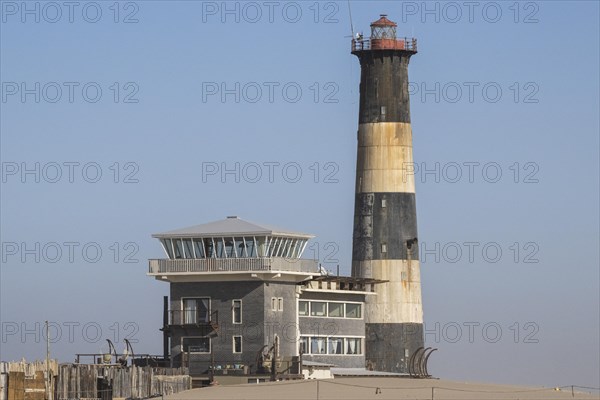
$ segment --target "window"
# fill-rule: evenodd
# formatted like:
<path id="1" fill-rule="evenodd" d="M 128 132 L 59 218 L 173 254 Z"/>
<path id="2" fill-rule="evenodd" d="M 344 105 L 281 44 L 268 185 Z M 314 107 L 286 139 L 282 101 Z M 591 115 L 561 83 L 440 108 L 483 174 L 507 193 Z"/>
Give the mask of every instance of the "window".
<path id="1" fill-rule="evenodd" d="M 210 319 L 210 298 L 184 298 L 183 301 L 183 324 L 191 324 L 208 323 Z"/>
<path id="2" fill-rule="evenodd" d="M 362 343 L 363 339 L 359 337 L 316 337 L 300 336 L 299 349 L 303 354 L 322 355 L 338 355 L 342 356 L 347 355 L 362 355 Z"/>
<path id="3" fill-rule="evenodd" d="M 210 338 L 206 337 L 183 337 L 182 340 L 182 347 L 184 353 L 210 353 Z"/>
<path id="4" fill-rule="evenodd" d="M 171 239 L 161 239 L 161 242 L 168 256 L 168 258 L 172 259 L 173 258 L 173 254 L 172 247 Z"/>
<path id="5" fill-rule="evenodd" d="M 343 339 L 341 338 L 329 338 L 328 341 L 328 354 L 343 354 Z"/>
<path id="6" fill-rule="evenodd" d="M 242 322 L 242 301 L 240 300 L 233 300 L 232 303 L 232 315 L 233 323 L 236 324 L 241 324 Z"/>
<path id="7" fill-rule="evenodd" d="M 383 253 L 387 253 L 387 245 L 386 243 L 382 243 L 381 246 L 381 252 Z"/>
<path id="8" fill-rule="evenodd" d="M 330 301 L 298 301 L 298 315 L 301 317 L 319 317 L 342 318 L 362 318 L 362 303 L 346 303 Z"/>
<path id="9" fill-rule="evenodd" d="M 226 258 L 225 247 L 225 243 L 224 238 L 215 238 L 216 252 L 217 258 Z"/>
<path id="10" fill-rule="evenodd" d="M 194 256 L 194 250 L 192 247 L 192 240 L 190 239 L 183 239 L 185 255 L 185 258 L 190 259 L 196 258 Z"/>
<path id="11" fill-rule="evenodd" d="M 196 254 L 196 258 L 204 258 L 205 256 L 204 252 L 203 243 L 202 239 L 194 239 L 193 242 L 194 247 Z"/>
<path id="12" fill-rule="evenodd" d="M 252 257 L 264 257 L 267 255 L 267 251 L 268 239 L 265 237 L 258 237 L 254 238 L 253 237 L 245 239 L 249 244 L 248 240 L 252 242 L 252 252 L 249 251 L 249 256 Z M 256 250 L 254 244 L 254 240 L 256 240 Z"/>
<path id="13" fill-rule="evenodd" d="M 329 317 L 344 317 L 344 303 L 328 303 L 328 313 Z"/>
<path id="14" fill-rule="evenodd" d="M 311 354 L 326 354 L 325 342 L 325 338 L 316 337 L 312 337 L 311 340 L 311 344 L 310 348 Z"/>
<path id="15" fill-rule="evenodd" d="M 206 257 L 209 258 L 213 258 L 216 256 L 214 247 L 214 240 L 211 238 L 207 238 L 209 239 L 204 239 L 204 245 L 206 252 Z"/>
<path id="16" fill-rule="evenodd" d="M 233 353 L 242 353 L 242 336 L 233 336 Z"/>
<path id="17" fill-rule="evenodd" d="M 225 253 L 227 258 L 235 258 L 236 256 L 235 247 L 235 243 L 233 239 L 227 238 L 226 240 L 224 237 Z"/>
<path id="18" fill-rule="evenodd" d="M 346 318 L 362 318 L 361 308 L 361 304 L 346 303 Z"/>
<path id="19" fill-rule="evenodd" d="M 272 297 L 271 300 L 271 310 L 274 311 L 283 311 L 283 298 L 278 298 Z"/>
<path id="20" fill-rule="evenodd" d="M 362 350 L 361 346 L 362 342 L 362 339 L 358 338 L 347 338 L 345 339 L 346 343 L 346 354 L 352 355 L 361 354 L 362 354 Z"/>
<path id="21" fill-rule="evenodd" d="M 237 257 L 244 258 L 248 257 L 247 255 L 246 248 L 247 246 L 243 237 L 237 237 L 233 239 L 235 241 Z"/>
<path id="22" fill-rule="evenodd" d="M 302 337 L 300 338 L 299 347 L 299 351 L 302 355 L 303 354 L 309 353 L 308 344 L 308 338 L 306 337 Z"/>
<path id="23" fill-rule="evenodd" d="M 184 258 L 183 257 L 183 251 L 182 240 L 180 239 L 173 239 L 174 254 L 176 259 Z"/>
<path id="24" fill-rule="evenodd" d="M 327 314 L 327 303 L 323 302 L 311 302 L 311 316 L 326 316 Z"/>
<path id="25" fill-rule="evenodd" d="M 309 302 L 307 301 L 299 301 L 299 315 L 302 316 L 308 316 L 309 314 Z"/>

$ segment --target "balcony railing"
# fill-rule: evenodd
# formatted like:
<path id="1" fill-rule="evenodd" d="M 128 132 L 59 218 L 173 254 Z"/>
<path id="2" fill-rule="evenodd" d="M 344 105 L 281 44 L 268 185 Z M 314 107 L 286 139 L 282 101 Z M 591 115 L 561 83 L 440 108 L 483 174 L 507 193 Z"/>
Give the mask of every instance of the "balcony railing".
<path id="1" fill-rule="evenodd" d="M 371 40 L 367 39 L 358 40 L 354 39 L 352 41 L 352 52 L 367 50 L 405 50 L 413 52 L 417 52 L 417 40 L 414 38 L 405 38 L 401 39 L 375 39 Z"/>
<path id="2" fill-rule="evenodd" d="M 214 311 L 210 314 L 203 310 L 199 310 L 169 310 L 169 325 L 183 325 L 210 326 L 214 329 L 218 329 L 219 318 L 218 317 L 218 311 Z"/>
<path id="3" fill-rule="evenodd" d="M 301 259 L 271 258 L 234 258 L 228 259 L 209 258 L 205 259 L 149 259 L 149 274 L 168 274 L 172 273 L 189 274 L 217 272 L 281 272 L 318 273 L 318 264 L 317 260 Z"/>

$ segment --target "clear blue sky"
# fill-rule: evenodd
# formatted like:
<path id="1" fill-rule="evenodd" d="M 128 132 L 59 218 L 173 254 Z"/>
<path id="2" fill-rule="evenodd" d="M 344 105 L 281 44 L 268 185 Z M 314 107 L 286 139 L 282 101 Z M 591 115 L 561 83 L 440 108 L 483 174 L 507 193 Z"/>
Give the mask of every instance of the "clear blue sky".
<path id="1" fill-rule="evenodd" d="M 232 216 L 317 234 L 307 255 L 318 254 L 326 268 L 350 272 L 359 75 L 358 61 L 350 54 L 350 21 L 346 2 L 225 3 L 192 1 L 80 2 L 71 9 L 61 3 L 27 2 L 29 14 L 21 2 L 2 1 L 1 46 L 2 269 L 1 280 L 2 359 L 41 358 L 46 350 L 37 325 L 48 319 L 62 329 L 52 353 L 65 362 L 78 353 L 99 352 L 106 339 L 133 334 L 135 353 L 161 353 L 161 299 L 169 287 L 145 276 L 148 258 L 163 257 L 159 244 L 150 234 Z M 444 378 L 523 384 L 600 386 L 599 349 L 599 2 L 477 2 L 471 9 L 462 2 L 351 2 L 354 28 L 368 35 L 369 23 L 385 12 L 398 24 L 399 35 L 418 37 L 419 52 L 410 63 L 411 100 L 420 243 L 430 251 L 421 266 L 427 344 L 441 349 L 431 359 L 431 373 Z M 221 175 L 223 167 L 234 171 L 239 162 L 239 173 Z"/>

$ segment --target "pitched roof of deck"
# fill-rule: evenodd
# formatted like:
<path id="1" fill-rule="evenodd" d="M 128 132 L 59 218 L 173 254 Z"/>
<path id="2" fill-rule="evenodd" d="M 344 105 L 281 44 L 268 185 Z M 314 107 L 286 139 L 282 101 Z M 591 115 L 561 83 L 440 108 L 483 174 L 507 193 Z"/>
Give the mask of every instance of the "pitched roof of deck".
<path id="1" fill-rule="evenodd" d="M 306 238 L 312 238 L 314 235 L 284 229 L 265 224 L 259 224 L 241 219 L 236 216 L 230 216 L 225 219 L 160 233 L 153 234 L 152 237 L 159 238 L 203 237 L 240 236 L 288 236 Z"/>

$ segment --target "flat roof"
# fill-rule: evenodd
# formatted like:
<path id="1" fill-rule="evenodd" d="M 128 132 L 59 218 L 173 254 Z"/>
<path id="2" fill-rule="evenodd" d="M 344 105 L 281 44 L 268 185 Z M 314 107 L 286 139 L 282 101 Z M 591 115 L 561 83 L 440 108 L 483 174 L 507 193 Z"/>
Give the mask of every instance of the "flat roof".
<path id="1" fill-rule="evenodd" d="M 227 218 L 202 224 L 154 234 L 151 237 L 158 238 L 213 237 L 244 236 L 280 236 L 302 238 L 311 239 L 314 235 L 281 228 L 266 224 L 260 224 L 244 220 L 235 216 L 228 216 Z"/>

